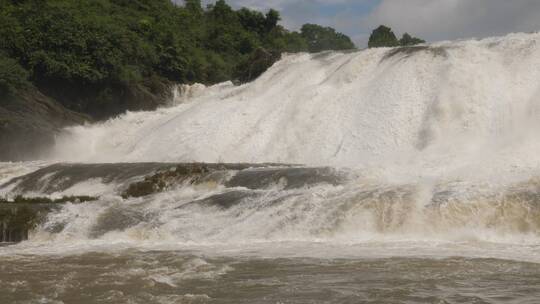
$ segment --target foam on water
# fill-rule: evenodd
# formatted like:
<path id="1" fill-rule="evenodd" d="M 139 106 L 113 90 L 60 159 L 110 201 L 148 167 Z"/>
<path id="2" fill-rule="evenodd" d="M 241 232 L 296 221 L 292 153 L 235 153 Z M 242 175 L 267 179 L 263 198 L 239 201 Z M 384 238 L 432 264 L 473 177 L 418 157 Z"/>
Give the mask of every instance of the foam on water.
<path id="1" fill-rule="evenodd" d="M 66 191 L 73 195 L 86 195 L 89 185 L 85 179 L 74 185 L 65 181 L 75 178 L 80 171 L 102 170 L 102 181 L 108 180 L 115 187 L 107 187 L 96 202 L 67 203 L 60 209 L 52 211 L 30 236 L 30 240 L 2 253 L 75 254 L 88 251 L 117 250 L 133 247 L 155 250 L 200 250 L 204 252 L 237 255 L 260 255 L 328 257 L 411 256 L 420 255 L 490 257 L 540 262 L 537 250 L 540 245 L 540 183 L 535 179 L 502 187 L 461 181 L 432 184 L 428 187 L 420 183 L 401 184 L 372 182 L 349 171 L 343 172 L 325 168 L 285 167 L 248 168 L 223 172 L 208 172 L 194 183 L 182 183 L 170 186 L 161 192 L 138 198 L 122 198 L 120 194 L 132 180 L 128 174 L 124 182 L 110 177 L 118 173 L 117 167 L 137 166 L 138 170 L 152 168 L 155 164 L 110 164 L 106 165 L 55 165 L 22 177 L 13 191 L 17 193 L 36 192 L 29 185 L 35 185 L 43 195 L 55 196 Z M 46 187 L 30 181 L 41 180 Z"/>
<path id="2" fill-rule="evenodd" d="M 53 158 L 64 161 L 109 162 L 138 161 L 275 162 L 369 168 L 388 178 L 419 176 L 489 176 L 505 174 L 520 174 L 538 169 L 540 141 L 537 132 L 540 110 L 540 34 L 513 34 L 508 36 L 477 41 L 444 42 L 425 47 L 402 49 L 373 49 L 350 53 L 332 53 L 288 55 L 257 80 L 239 87 L 220 85 L 201 92 L 199 88 L 186 90 L 192 98 L 173 107 L 145 113 L 130 113 L 102 124 L 70 128 L 59 140 Z"/>
<path id="3" fill-rule="evenodd" d="M 120 243 L 162 245 L 242 247 L 247 244 L 296 244 L 292 253 L 311 244 L 341 244 L 338 251 L 370 252 L 362 244 L 376 244 L 375 254 L 385 253 L 386 244 L 397 244 L 394 253 L 416 252 L 419 243 L 426 253 L 443 252 L 449 248 L 473 256 L 479 252 L 492 252 L 487 256 L 508 257 L 517 252 L 517 259 L 540 261 L 535 251 L 540 244 L 540 189 L 537 178 L 540 174 L 540 81 L 540 33 L 511 35 L 475 41 L 443 42 L 431 45 L 398 49 L 372 49 L 349 53 L 294 54 L 286 56 L 254 82 L 239 87 L 228 83 L 206 88 L 199 86 L 179 88 L 174 105 L 151 112 L 129 113 L 103 123 L 69 128 L 59 136 L 55 150 L 47 156 L 50 161 L 87 162 L 223 162 L 304 164 L 290 169 L 230 169 L 222 180 L 206 185 L 180 185 L 143 198 L 123 199 L 119 194 L 128 184 L 148 173 L 146 165 L 79 167 L 50 167 L 9 185 L 7 192 L 20 193 L 35 191 L 48 195 L 101 195 L 99 202 L 69 205 L 51 214 L 20 250 L 44 243 L 67 244 L 81 246 Z M 313 166 L 348 167 L 345 179 L 333 179 L 315 170 Z M 310 175 L 317 176 L 312 183 L 295 184 L 291 179 Z M 521 247 L 513 252 L 506 249 L 508 244 Z M 165 164 L 151 164 L 150 169 L 161 169 Z M 263 252 L 278 250 L 269 245 Z M 441 243 L 450 245 L 431 251 Z M 339 253 L 330 246 L 325 252 Z"/>

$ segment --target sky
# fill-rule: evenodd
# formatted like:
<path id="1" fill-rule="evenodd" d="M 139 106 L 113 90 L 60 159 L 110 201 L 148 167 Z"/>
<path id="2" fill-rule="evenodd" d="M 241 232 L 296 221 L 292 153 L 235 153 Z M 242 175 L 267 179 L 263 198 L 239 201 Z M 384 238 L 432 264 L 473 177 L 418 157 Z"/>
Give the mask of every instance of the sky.
<path id="1" fill-rule="evenodd" d="M 333 27 L 337 30 L 350 36 L 360 49 L 366 46 L 371 30 L 382 24 L 390 26 L 398 36 L 406 32 L 430 42 L 468 38 L 479 38 L 502 35 L 513 32 L 527 32 L 540 31 L 540 0 L 226 0 L 229 4 L 236 8 L 245 7 L 265 11 L 271 8 L 279 10 L 282 16 L 281 24 L 291 30 L 297 30 L 305 23 L 313 23 Z M 213 0 L 202 0 L 206 4 L 216 2 Z"/>

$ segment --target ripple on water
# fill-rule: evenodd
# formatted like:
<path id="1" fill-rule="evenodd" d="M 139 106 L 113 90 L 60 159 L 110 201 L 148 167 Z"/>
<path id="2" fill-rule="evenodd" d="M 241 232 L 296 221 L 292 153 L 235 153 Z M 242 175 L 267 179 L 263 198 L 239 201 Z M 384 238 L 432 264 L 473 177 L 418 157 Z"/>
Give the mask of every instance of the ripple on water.
<path id="1" fill-rule="evenodd" d="M 6 303 L 32 302 L 53 303 L 297 303 L 354 303 L 363 302 L 412 303 L 534 303 L 540 295 L 540 264 L 494 259 L 450 258 L 413 258 L 329 259 L 307 258 L 208 257 L 203 255 L 176 251 L 146 252 L 130 250 L 113 254 L 93 253 L 70 256 L 27 256 L 1 260 L 0 265 L 0 291 Z"/>

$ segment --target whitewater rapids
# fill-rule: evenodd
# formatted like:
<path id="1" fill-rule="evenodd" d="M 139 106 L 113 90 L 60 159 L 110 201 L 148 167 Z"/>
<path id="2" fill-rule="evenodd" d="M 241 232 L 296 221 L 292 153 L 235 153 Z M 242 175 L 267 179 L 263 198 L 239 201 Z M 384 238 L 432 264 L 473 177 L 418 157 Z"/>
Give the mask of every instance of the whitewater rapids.
<path id="1" fill-rule="evenodd" d="M 315 303 L 314 299 L 327 303 L 381 302 L 398 303 L 536 303 L 540 292 L 540 90 L 540 33 L 441 43 L 411 47 L 287 55 L 254 82 L 238 86 L 228 83 L 207 87 L 199 85 L 177 87 L 171 105 L 151 112 L 132 112 L 98 124 L 72 127 L 59 134 L 54 149 L 43 152 L 43 160 L 23 163 L 0 163 L 0 199 L 21 196 L 57 199 L 69 196 L 90 196 L 96 199 L 83 203 L 74 199 L 56 207 L 17 206 L 9 202 L 0 203 L 0 227 L 5 238 L 9 219 L 31 210 L 46 211 L 24 243 L 0 248 L 0 293 L 7 302 L 56 303 L 79 301 L 87 303 L 151 303 Z M 125 195 L 132 189 L 144 191 L 142 196 Z"/>
<path id="2" fill-rule="evenodd" d="M 251 195 L 234 198 L 243 211 L 225 215 L 204 209 L 202 218 L 216 218 L 207 228 L 218 234 L 195 231 L 183 236 L 189 229 L 165 232 L 184 242 L 270 241 L 297 240 L 345 240 L 384 239 L 390 234 L 411 239 L 428 239 L 450 240 L 468 238 L 485 241 L 535 243 L 540 235 L 539 207 L 540 203 L 540 135 L 540 33 L 443 43 L 413 47 L 368 49 L 355 52 L 331 52 L 287 55 L 254 82 L 238 86 L 226 83 L 208 87 L 198 85 L 178 87 L 172 105 L 150 112 L 129 113 L 103 123 L 68 128 L 58 136 L 55 148 L 44 154 L 44 161 L 2 165 L 0 169 L 0 195 L 11 197 L 21 195 L 58 197 L 65 195 L 98 196 L 101 202 L 62 208 L 65 222 L 78 222 L 87 209 L 93 210 L 94 218 L 87 225 L 95 225 L 104 206 L 120 200 L 129 205 L 133 200 L 118 197 L 132 182 L 146 178 L 169 163 L 242 163 L 262 166 L 271 171 L 272 186 L 253 189 Z M 243 186 L 228 188 L 226 180 L 213 180 L 217 188 L 193 190 L 189 184 L 165 190 L 166 196 L 179 197 L 174 203 L 176 207 L 216 195 L 227 195 L 228 191 L 246 191 Z M 175 218 L 156 209 L 164 198 L 158 194 L 141 207 L 135 199 L 136 208 L 150 209 L 162 215 L 160 223 L 182 225 L 199 218 L 196 212 Z M 286 202 L 278 216 L 271 216 L 263 227 L 249 226 L 274 211 L 261 207 L 277 200 Z M 298 176 L 302 172 L 304 180 L 318 180 L 314 185 L 289 192 L 280 187 Z M 335 183 L 318 179 L 315 168 L 327 168 L 347 177 Z M 270 231 L 265 230 L 289 218 L 306 218 L 305 223 Z M 50 166 L 53 162 L 97 164 L 93 167 L 78 165 L 64 167 Z M 222 173 L 233 179 L 244 171 L 229 167 Z M 223 229 L 219 234 L 214 230 L 236 221 L 241 231 Z M 288 168 L 295 168 L 294 175 L 287 177 Z M 332 233 L 312 234 L 329 228 Z M 25 180 L 26 189 L 15 182 Z M 362 213 L 353 212 L 358 204 Z M 107 167 L 98 163 L 117 163 Z M 131 178 L 118 180 L 119 175 Z M 274 178 L 285 174 L 284 180 Z"/>
<path id="3" fill-rule="evenodd" d="M 239 86 L 226 83 L 208 88 L 194 87 L 174 106 L 151 112 L 128 113 L 115 119 L 95 125 L 72 127 L 60 136 L 55 150 L 47 157 L 60 161 L 93 162 L 137 162 L 146 161 L 252 163 L 270 162 L 361 168 L 386 179 L 426 177 L 486 177 L 531 174 L 540 167 L 540 137 L 537 132 L 540 120 L 540 34 L 512 34 L 505 37 L 453 42 L 443 42 L 425 46 L 396 49 L 372 49 L 346 53 L 333 52 L 287 55 L 254 82 Z"/>

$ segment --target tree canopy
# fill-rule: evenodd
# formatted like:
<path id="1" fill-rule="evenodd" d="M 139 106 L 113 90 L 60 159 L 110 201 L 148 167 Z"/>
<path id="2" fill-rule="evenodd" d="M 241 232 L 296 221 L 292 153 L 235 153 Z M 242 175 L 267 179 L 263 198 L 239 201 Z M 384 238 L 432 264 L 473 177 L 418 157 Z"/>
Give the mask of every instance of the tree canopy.
<path id="1" fill-rule="evenodd" d="M 384 25 L 380 25 L 377 29 L 373 30 L 373 31 L 369 39 L 368 46 L 369 48 L 378 47 L 387 47 L 406 46 L 410 46 L 425 43 L 425 41 L 419 38 L 413 37 L 409 33 L 404 33 L 401 39 L 399 41 L 396 36 L 393 32 L 391 28 Z"/>
<path id="2" fill-rule="evenodd" d="M 119 101 L 133 88 L 156 89 L 157 83 L 172 82 L 188 83 L 197 82 L 210 84 L 233 79 L 247 66 L 246 62 L 256 59 L 268 66 L 268 62 L 261 59 L 261 54 L 355 48 L 348 37 L 332 29 L 307 24 L 301 33 L 288 31 L 279 24 L 280 16 L 279 11 L 271 10 L 263 13 L 245 8 L 234 10 L 223 0 L 219 0 L 203 9 L 200 0 L 185 0 L 185 5 L 178 5 L 168 0 L 96 0 L 88 1 L 66 0 L 0 0 L 0 89 L 6 92 L 22 86 L 27 80 L 47 95 L 58 100 L 71 109 L 100 116 L 100 112 L 113 112 L 123 108 Z M 259 72 L 249 74 L 255 78 Z"/>
<path id="3" fill-rule="evenodd" d="M 304 24 L 301 29 L 301 36 L 306 40 L 309 52 L 319 52 L 325 50 L 342 50 L 353 49 L 355 48 L 354 44 L 349 37 L 341 33 L 335 31 L 335 29 L 328 27 L 324 27 L 314 24 Z"/>
<path id="4" fill-rule="evenodd" d="M 0 54 L 0 98 L 5 97 L 6 95 L 14 93 L 18 89 L 23 88 L 29 85 L 27 80 L 29 76 L 27 71 L 22 68 L 15 60 L 7 57 Z"/>
<path id="5" fill-rule="evenodd" d="M 413 37 L 409 34 L 405 32 L 399 42 L 400 45 L 403 46 L 408 46 L 420 44 L 425 43 L 426 41 L 419 38 Z"/>
<path id="6" fill-rule="evenodd" d="M 399 45 L 398 40 L 392 30 L 386 26 L 382 25 L 375 29 L 372 33 L 369 39 L 368 46 L 369 48 L 378 47 L 394 47 Z"/>

